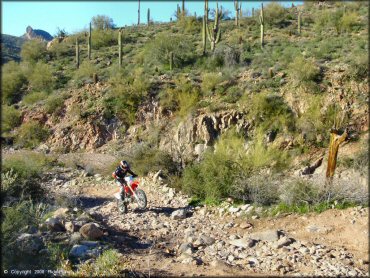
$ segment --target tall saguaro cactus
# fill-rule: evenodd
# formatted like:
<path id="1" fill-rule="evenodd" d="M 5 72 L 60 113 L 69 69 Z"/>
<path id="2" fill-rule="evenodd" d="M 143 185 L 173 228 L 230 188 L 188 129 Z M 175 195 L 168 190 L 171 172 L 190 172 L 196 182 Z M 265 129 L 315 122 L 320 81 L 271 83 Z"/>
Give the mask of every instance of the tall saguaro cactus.
<path id="1" fill-rule="evenodd" d="M 177 20 L 179 20 L 181 16 L 181 10 L 179 4 L 177 4 L 177 11 L 176 12 Z"/>
<path id="2" fill-rule="evenodd" d="M 89 28 L 88 43 L 88 59 L 91 60 L 91 34 L 92 33 L 91 29 L 92 31 L 91 27 L 91 23 L 90 21 Z"/>
<path id="3" fill-rule="evenodd" d="M 137 25 L 140 25 L 140 0 L 138 0 L 138 21 Z"/>
<path id="4" fill-rule="evenodd" d="M 302 12 L 300 11 L 298 11 L 298 33 L 301 34 L 301 24 L 302 24 L 301 20 Z"/>
<path id="5" fill-rule="evenodd" d="M 205 0 L 204 10 L 205 20 L 207 24 L 208 20 L 208 15 L 210 10 L 209 9 L 208 4 L 208 0 Z"/>
<path id="6" fill-rule="evenodd" d="M 211 42 L 211 50 L 214 51 L 217 43 L 218 43 L 221 37 L 220 20 L 220 19 L 222 15 L 222 10 L 219 11 L 218 7 L 218 3 L 217 1 L 216 7 L 214 23 L 213 27 L 208 26 L 208 23 L 206 28 L 209 41 Z"/>
<path id="7" fill-rule="evenodd" d="M 79 45 L 78 38 L 76 38 L 76 67 L 78 70 L 80 63 L 79 49 Z"/>
<path id="8" fill-rule="evenodd" d="M 242 18 L 242 3 L 240 3 L 239 10 L 239 22 L 238 26 L 240 27 L 240 21 Z"/>
<path id="9" fill-rule="evenodd" d="M 260 37 L 261 45 L 262 49 L 264 46 L 264 18 L 263 7 L 263 3 L 261 3 L 261 9 L 259 18 L 261 33 L 261 39 Z"/>
<path id="10" fill-rule="evenodd" d="M 150 10 L 148 7 L 147 14 L 147 26 L 151 25 L 150 24 Z"/>
<path id="11" fill-rule="evenodd" d="M 202 34 L 203 50 L 202 56 L 203 54 L 203 57 L 206 53 L 206 49 L 207 35 L 207 30 L 206 32 L 207 24 L 206 15 L 203 16 Z"/>
<path id="12" fill-rule="evenodd" d="M 169 56 L 170 60 L 169 62 L 171 63 L 169 63 L 170 67 L 170 71 L 174 70 L 173 69 L 173 64 L 174 56 L 172 50 L 170 53 L 170 58 Z"/>
<path id="13" fill-rule="evenodd" d="M 182 16 L 185 17 L 185 0 L 182 0 Z"/>
<path id="14" fill-rule="evenodd" d="M 238 0 L 234 0 L 235 17 L 235 26 L 239 26 L 239 11 L 240 7 L 239 6 L 239 2 Z"/>
<path id="15" fill-rule="evenodd" d="M 118 41 L 119 49 L 119 66 L 121 69 L 122 65 L 122 29 L 119 29 Z"/>

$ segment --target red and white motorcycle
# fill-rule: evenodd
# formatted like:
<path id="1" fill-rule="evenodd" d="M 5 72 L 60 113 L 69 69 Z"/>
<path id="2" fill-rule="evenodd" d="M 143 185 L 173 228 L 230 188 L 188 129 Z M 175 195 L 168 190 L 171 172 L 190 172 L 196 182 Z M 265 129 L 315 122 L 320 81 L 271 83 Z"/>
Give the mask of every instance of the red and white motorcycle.
<path id="1" fill-rule="evenodd" d="M 138 188 L 139 184 L 139 179 L 135 179 L 131 176 L 124 178 L 127 184 L 128 185 L 120 184 L 120 192 L 118 192 L 114 195 L 117 200 L 117 203 L 119 211 L 123 213 L 127 213 L 128 209 L 128 205 L 131 203 L 137 203 L 138 207 L 141 209 L 145 209 L 147 205 L 147 200 L 145 192 L 141 189 Z"/>

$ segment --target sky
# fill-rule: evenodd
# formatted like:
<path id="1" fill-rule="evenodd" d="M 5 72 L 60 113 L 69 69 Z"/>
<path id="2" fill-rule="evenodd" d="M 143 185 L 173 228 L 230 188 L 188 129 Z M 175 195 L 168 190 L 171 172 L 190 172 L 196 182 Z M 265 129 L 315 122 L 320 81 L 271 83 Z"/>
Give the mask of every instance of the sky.
<path id="1" fill-rule="evenodd" d="M 1 33 L 16 36 L 20 36 L 24 34 L 28 25 L 35 29 L 39 29 L 49 32 L 53 37 L 57 32 L 58 28 L 63 29 L 69 34 L 80 31 L 87 28 L 92 17 L 98 15 L 108 15 L 118 27 L 129 25 L 137 24 L 138 8 L 138 1 L 37 1 L 6 1 L 1 1 L 2 11 Z M 171 17 L 175 19 L 174 14 L 178 3 L 181 6 L 182 1 L 145 1 L 141 1 L 141 23 L 146 23 L 147 9 L 150 8 L 151 18 L 157 22 L 169 22 Z M 204 0 L 194 1 L 185 0 L 185 8 L 192 14 L 203 15 L 204 7 Z M 252 7 L 256 8 L 260 7 L 261 1 L 249 1 L 242 1 L 242 10 L 251 12 Z M 233 1 L 224 1 L 220 0 L 219 3 L 222 7 L 231 11 L 231 16 L 234 15 Z M 295 1 L 293 2 L 285 1 L 280 3 L 286 6 L 290 6 L 292 2 L 296 5 L 302 4 L 302 2 Z M 217 2 L 209 0 L 209 8 L 215 8 Z"/>

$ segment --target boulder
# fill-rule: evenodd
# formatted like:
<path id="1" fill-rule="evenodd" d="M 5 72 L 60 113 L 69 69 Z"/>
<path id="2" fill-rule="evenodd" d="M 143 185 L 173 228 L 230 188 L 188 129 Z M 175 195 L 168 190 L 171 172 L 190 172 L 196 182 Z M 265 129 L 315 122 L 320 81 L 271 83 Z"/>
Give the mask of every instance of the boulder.
<path id="1" fill-rule="evenodd" d="M 87 256 L 87 251 L 90 249 L 86 246 L 84 245 L 74 245 L 70 251 L 69 256 L 72 257 L 79 258 L 83 258 Z"/>
<path id="2" fill-rule="evenodd" d="M 61 222 L 59 218 L 54 218 L 54 217 L 52 218 L 48 218 L 45 222 L 46 225 L 49 230 L 53 232 L 63 232 L 65 231 L 65 227 L 64 226 Z"/>
<path id="3" fill-rule="evenodd" d="M 276 241 L 280 238 L 279 237 L 280 232 L 276 230 L 266 230 L 266 231 L 251 233 L 253 234 L 246 235 L 247 238 L 253 239 L 259 241 L 266 241 L 270 242 L 272 241 Z"/>
<path id="4" fill-rule="evenodd" d="M 32 255 L 36 255 L 40 250 L 44 248 L 44 245 L 42 240 L 39 235 L 33 234 L 23 233 L 18 237 L 16 241 L 17 243 L 17 247 L 23 251 L 21 252 Z"/>
<path id="5" fill-rule="evenodd" d="M 243 239 L 239 239 L 231 240 L 229 243 L 234 246 L 239 247 L 247 248 L 247 247 L 251 248 L 252 247 L 256 244 L 256 241 L 252 239 L 251 239 L 241 238 Z"/>
<path id="6" fill-rule="evenodd" d="M 235 213 L 239 211 L 240 211 L 240 207 L 230 207 L 229 210 L 230 213 Z"/>
<path id="7" fill-rule="evenodd" d="M 195 244 L 199 246 L 207 246 L 211 245 L 215 243 L 215 239 L 212 237 L 208 236 L 204 234 L 201 234 L 199 238 L 198 239 Z"/>
<path id="8" fill-rule="evenodd" d="M 68 212 L 69 212 L 69 209 L 67 208 L 61 208 L 57 209 L 53 214 L 53 217 L 56 218 L 62 218 L 66 217 Z"/>
<path id="9" fill-rule="evenodd" d="M 94 240 L 96 240 L 103 236 L 104 233 L 103 232 L 96 223 L 89 223 L 82 226 L 79 231 L 82 236 L 87 239 Z"/>
<path id="10" fill-rule="evenodd" d="M 185 254 L 190 254 L 194 253 L 194 249 L 191 243 L 184 243 L 180 245 L 178 249 L 178 253 L 180 254 L 187 253 Z"/>
<path id="11" fill-rule="evenodd" d="M 172 211 L 171 218 L 175 220 L 181 219 L 185 219 L 186 218 L 186 214 L 187 214 L 185 209 L 179 209 L 177 210 L 173 212 Z"/>
<path id="12" fill-rule="evenodd" d="M 74 233 L 74 232 L 78 232 L 82 225 L 79 225 L 74 222 L 69 221 L 67 222 L 66 222 L 64 226 L 67 232 Z"/>

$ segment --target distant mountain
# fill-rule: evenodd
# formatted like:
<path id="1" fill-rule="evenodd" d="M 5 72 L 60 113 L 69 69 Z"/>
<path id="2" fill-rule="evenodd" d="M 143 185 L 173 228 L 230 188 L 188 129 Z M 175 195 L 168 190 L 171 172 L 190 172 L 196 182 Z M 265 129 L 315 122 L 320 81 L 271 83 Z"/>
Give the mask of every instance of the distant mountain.
<path id="1" fill-rule="evenodd" d="M 54 38 L 49 33 L 43 30 L 33 29 L 30 25 L 26 29 L 26 33 L 22 36 L 18 37 L 10 35 L 1 34 L 1 64 L 4 64 L 12 60 L 19 62 L 21 58 L 20 57 L 21 48 L 24 42 L 28 40 L 35 39 L 40 39 L 47 42 L 52 40 Z"/>
<path id="2" fill-rule="evenodd" d="M 54 38 L 49 33 L 43 30 L 34 29 L 30 26 L 29 25 L 26 29 L 26 32 L 22 37 L 26 39 L 37 39 L 35 38 L 41 39 L 48 42 L 49 41 L 50 41 Z"/>
<path id="3" fill-rule="evenodd" d="M 11 36 L 12 35 L 1 34 L 1 64 L 4 64 L 12 60 L 19 62 L 20 60 L 20 53 L 22 44 L 25 42 L 25 39 L 21 37 Z"/>

